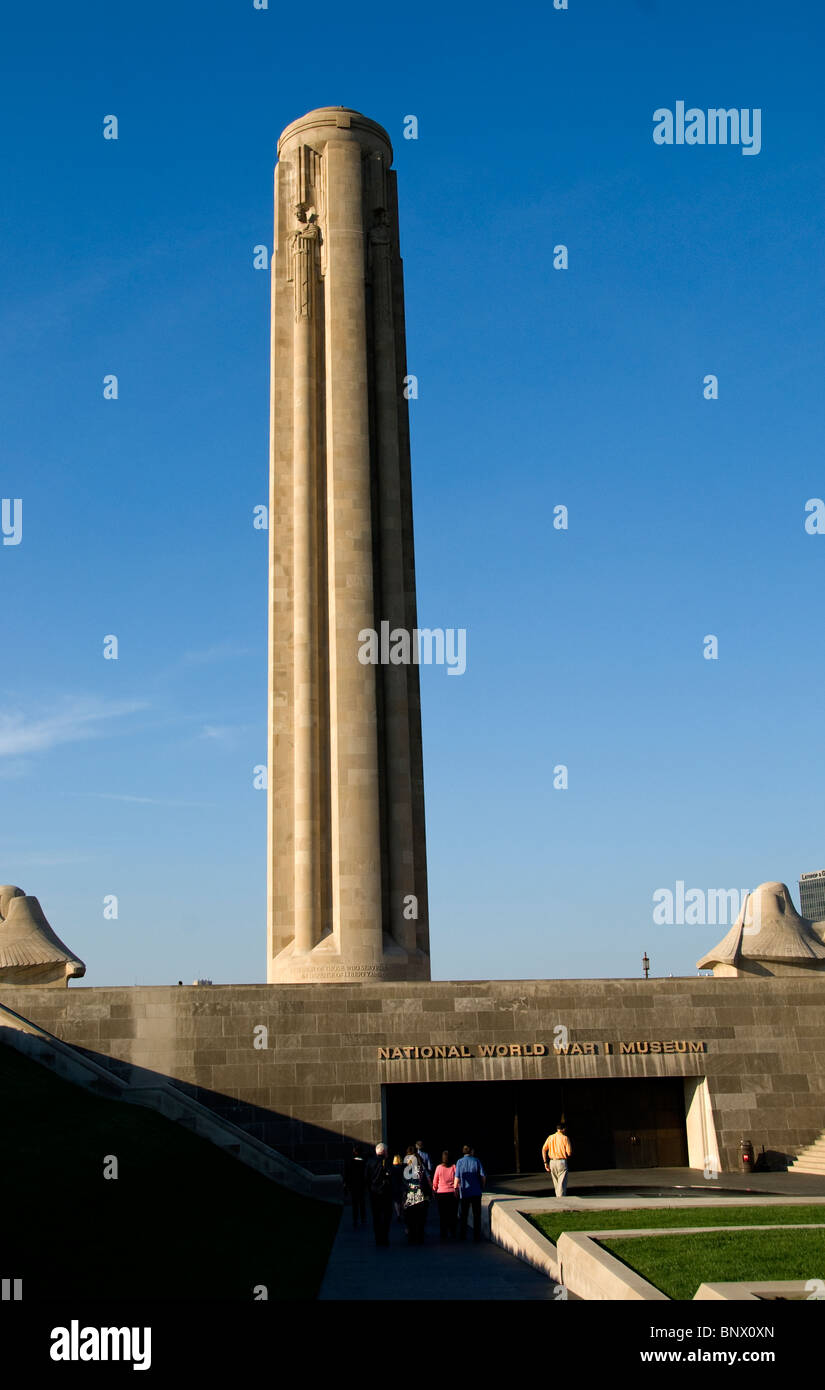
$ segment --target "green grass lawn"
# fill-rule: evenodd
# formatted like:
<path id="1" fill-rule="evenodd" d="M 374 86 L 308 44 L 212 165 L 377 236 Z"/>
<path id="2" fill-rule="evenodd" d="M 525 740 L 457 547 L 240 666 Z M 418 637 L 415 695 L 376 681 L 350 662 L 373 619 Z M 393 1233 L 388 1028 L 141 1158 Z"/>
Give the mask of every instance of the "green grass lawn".
<path id="1" fill-rule="evenodd" d="M 729 1231 L 655 1237 L 613 1238 L 599 1243 L 610 1252 L 672 1299 L 691 1301 L 700 1283 L 748 1280 L 790 1279 L 803 1280 L 825 1277 L 825 1230 Z"/>
<path id="2" fill-rule="evenodd" d="M 0 1170 L 3 1198 L 0 1235 L 4 1276 L 22 1277 L 27 1301 L 74 1294 L 79 1298 L 252 1300 L 254 1285 L 266 1285 L 269 1299 L 308 1299 L 316 1295 L 337 1228 L 341 1208 L 287 1190 L 169 1120 L 149 1110 L 98 1097 L 51 1074 L 47 1068 L 0 1044 Z M 104 1158 L 109 1154 L 118 1157 L 119 1178 L 104 1180 Z"/>
<path id="3" fill-rule="evenodd" d="M 564 1212 L 525 1213 L 530 1221 L 554 1244 L 561 1232 L 650 1228 L 664 1228 L 707 1225 L 720 1226 L 807 1224 L 825 1224 L 825 1204 L 786 1206 L 765 1204 L 746 1206 L 700 1207 L 686 1200 L 677 1208 L 656 1208 L 621 1210 L 614 1208 Z"/>

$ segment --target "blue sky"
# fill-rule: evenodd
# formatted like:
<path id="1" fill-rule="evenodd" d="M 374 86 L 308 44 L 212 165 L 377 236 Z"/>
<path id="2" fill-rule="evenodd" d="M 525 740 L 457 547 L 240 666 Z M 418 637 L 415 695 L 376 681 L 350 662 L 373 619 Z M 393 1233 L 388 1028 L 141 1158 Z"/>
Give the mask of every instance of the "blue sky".
<path id="1" fill-rule="evenodd" d="M 822 16 L 818 5 L 664 0 L 501 6 L 288 7 L 225 3 L 47 4 L 6 13 L 0 46 L 2 141 L 0 497 L 23 499 L 23 542 L 0 548 L 0 878 L 38 895 L 54 927 L 88 963 L 88 985 L 265 979 L 265 793 L 253 789 L 253 768 L 266 759 L 266 534 L 252 528 L 253 507 L 268 494 L 268 273 L 252 270 L 252 247 L 271 242 L 272 173 L 279 130 L 315 105 L 349 104 L 383 123 L 395 145 L 406 283 L 409 367 L 421 385 L 411 409 L 419 616 L 422 625 L 467 628 L 468 669 L 459 679 L 434 666 L 422 672 L 433 973 L 440 978 L 633 976 L 646 949 L 655 974 L 688 974 L 726 928 L 653 924 L 653 893 L 661 887 L 744 888 L 823 867 L 823 537 L 805 534 L 805 501 L 823 495 Z M 762 148 L 654 145 L 653 110 L 686 104 L 762 110 Z M 106 114 L 119 116 L 119 140 L 101 138 Z M 118 374 L 119 400 L 103 400 L 105 374 Z M 552 528 L 554 505 L 569 507 L 569 530 Z M 569 270 L 552 268 L 556 244 L 569 246 Z M 118 661 L 102 659 L 105 635 L 118 635 Z M 704 635 L 718 636 L 719 660 L 703 659 Z M 118 895 L 118 920 L 103 919 L 104 895 Z M 553 790 L 555 765 L 569 767 L 569 789 Z M 719 377 L 719 400 L 703 399 L 706 374 Z M 402 138 L 407 114 L 419 117 L 419 139 Z"/>

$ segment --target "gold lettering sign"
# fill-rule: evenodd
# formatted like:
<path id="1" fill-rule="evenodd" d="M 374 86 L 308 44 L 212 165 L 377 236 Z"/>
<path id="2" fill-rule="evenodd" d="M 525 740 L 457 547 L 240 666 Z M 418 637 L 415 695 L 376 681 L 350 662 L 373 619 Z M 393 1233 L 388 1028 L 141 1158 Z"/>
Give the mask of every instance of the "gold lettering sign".
<path id="1" fill-rule="evenodd" d="M 426 1044 L 399 1046 L 378 1046 L 378 1060 L 392 1061 L 405 1060 L 466 1060 L 476 1057 L 487 1059 L 511 1058 L 576 1057 L 602 1055 L 642 1056 L 665 1054 L 693 1054 L 707 1052 L 707 1044 L 703 1041 L 683 1040 L 643 1040 L 611 1042 L 571 1042 L 559 1047 L 539 1042 L 525 1043 L 480 1043 L 471 1045 Z"/>

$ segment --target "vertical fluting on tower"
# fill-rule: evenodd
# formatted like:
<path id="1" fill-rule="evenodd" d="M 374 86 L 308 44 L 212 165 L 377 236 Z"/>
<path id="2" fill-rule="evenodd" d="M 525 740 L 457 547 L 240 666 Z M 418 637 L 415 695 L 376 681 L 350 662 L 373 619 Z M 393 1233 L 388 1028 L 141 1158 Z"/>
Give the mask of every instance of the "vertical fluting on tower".
<path id="1" fill-rule="evenodd" d="M 366 964 L 382 955 L 381 850 L 376 689 L 376 669 L 357 660 L 358 633 L 375 625 L 366 327 L 361 144 L 353 140 L 329 139 L 325 148 L 327 198 L 325 303 L 326 312 L 328 586 L 331 687 L 331 818 L 333 919 L 339 926 L 341 943 L 355 962 Z"/>
<path id="2" fill-rule="evenodd" d="M 316 254 L 319 234 L 316 220 L 302 208 L 298 212 L 304 223 L 291 234 L 292 273 L 294 293 L 293 367 L 293 464 L 294 572 L 293 627 L 294 649 L 293 690 L 294 710 L 295 918 L 294 935 L 296 951 L 310 951 L 321 938 L 320 899 L 320 839 L 316 831 L 320 819 L 318 597 L 317 567 L 319 500 L 316 479 L 316 362 L 315 339 L 317 296 Z"/>
<path id="3" fill-rule="evenodd" d="M 382 127 L 345 108 L 323 108 L 290 125 L 281 137 L 276 175 L 276 229 L 272 268 L 272 412 L 271 416 L 268 866 L 269 979 L 429 978 L 418 666 L 364 663 L 359 657 L 364 631 L 380 632 L 382 622 L 413 635 L 415 600 L 404 349 L 403 294 L 391 146 Z"/>

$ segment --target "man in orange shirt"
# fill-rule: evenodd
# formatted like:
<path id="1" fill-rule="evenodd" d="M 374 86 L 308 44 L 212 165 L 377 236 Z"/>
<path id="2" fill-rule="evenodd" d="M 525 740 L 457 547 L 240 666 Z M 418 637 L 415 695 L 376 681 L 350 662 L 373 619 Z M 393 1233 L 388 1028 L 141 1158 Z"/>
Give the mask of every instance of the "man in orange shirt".
<path id="1" fill-rule="evenodd" d="M 566 1195 L 568 1164 L 567 1160 L 571 1156 L 572 1150 L 563 1122 L 559 1122 L 556 1131 L 547 1138 L 542 1149 L 542 1157 L 546 1171 L 550 1172 L 553 1179 L 556 1197 L 562 1197 Z"/>

